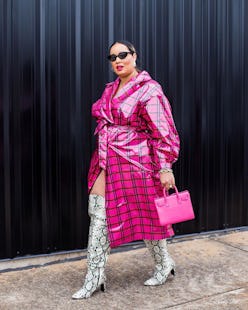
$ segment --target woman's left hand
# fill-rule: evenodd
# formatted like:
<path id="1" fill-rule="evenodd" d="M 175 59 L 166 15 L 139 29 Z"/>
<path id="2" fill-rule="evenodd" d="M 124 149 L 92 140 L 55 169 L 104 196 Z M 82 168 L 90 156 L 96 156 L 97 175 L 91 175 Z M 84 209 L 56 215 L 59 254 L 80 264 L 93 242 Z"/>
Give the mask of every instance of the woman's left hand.
<path id="1" fill-rule="evenodd" d="M 175 184 L 175 180 L 174 175 L 172 172 L 164 172 L 160 173 L 160 180 L 162 187 L 165 187 L 167 191 L 168 190 L 171 188 L 174 188 Z"/>

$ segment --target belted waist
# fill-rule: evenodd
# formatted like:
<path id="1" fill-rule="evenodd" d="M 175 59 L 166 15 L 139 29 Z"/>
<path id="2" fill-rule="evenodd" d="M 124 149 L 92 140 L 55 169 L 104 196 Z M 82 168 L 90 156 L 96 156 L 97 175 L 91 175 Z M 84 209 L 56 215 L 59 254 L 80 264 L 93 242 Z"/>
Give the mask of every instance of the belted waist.
<path id="1" fill-rule="evenodd" d="M 95 131 L 95 134 L 98 134 L 98 144 L 99 160 L 99 164 L 101 168 L 106 169 L 107 150 L 110 145 L 111 147 L 111 142 L 116 138 L 118 133 L 133 133 L 138 132 L 137 128 L 130 126 L 124 125 L 120 125 L 105 123 L 99 123 Z"/>
<path id="2" fill-rule="evenodd" d="M 120 125 L 105 123 L 104 124 L 100 123 L 99 123 L 95 130 L 94 135 L 99 134 L 102 130 L 103 129 L 110 131 L 118 131 L 118 128 L 121 131 L 126 132 L 133 131 L 137 131 L 138 133 L 137 127 L 134 127 L 126 125 Z"/>
<path id="3" fill-rule="evenodd" d="M 113 124 L 115 125 L 109 125 L 108 128 L 115 128 L 126 131 L 134 131 L 134 130 L 136 131 L 137 129 L 138 128 L 126 125 L 119 125 Z"/>

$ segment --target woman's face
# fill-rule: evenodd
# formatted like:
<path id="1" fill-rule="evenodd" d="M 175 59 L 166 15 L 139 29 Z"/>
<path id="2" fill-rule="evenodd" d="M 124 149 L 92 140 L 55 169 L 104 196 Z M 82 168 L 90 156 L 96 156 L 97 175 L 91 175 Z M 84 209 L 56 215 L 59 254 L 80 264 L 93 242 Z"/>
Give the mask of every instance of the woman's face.
<path id="1" fill-rule="evenodd" d="M 137 56 L 135 52 L 133 55 L 129 53 L 130 52 L 128 48 L 124 45 L 119 43 L 115 43 L 117 44 L 113 45 L 110 51 L 110 55 L 119 55 L 119 53 L 124 52 L 128 52 L 128 53 L 126 57 L 123 60 L 118 57 L 112 62 L 111 63 L 113 70 L 120 78 L 124 78 L 129 76 L 137 72 L 136 68 L 135 63 Z"/>

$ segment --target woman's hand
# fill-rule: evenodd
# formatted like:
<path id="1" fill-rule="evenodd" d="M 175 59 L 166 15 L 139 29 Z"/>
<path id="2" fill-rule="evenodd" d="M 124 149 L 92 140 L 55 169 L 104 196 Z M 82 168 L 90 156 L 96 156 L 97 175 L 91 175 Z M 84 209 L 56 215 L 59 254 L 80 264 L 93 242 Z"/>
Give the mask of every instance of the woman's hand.
<path id="1" fill-rule="evenodd" d="M 174 188 L 175 184 L 175 180 L 174 175 L 172 172 L 164 172 L 160 173 L 160 180 L 162 187 L 165 187 L 167 191 L 168 190 L 171 188 Z"/>

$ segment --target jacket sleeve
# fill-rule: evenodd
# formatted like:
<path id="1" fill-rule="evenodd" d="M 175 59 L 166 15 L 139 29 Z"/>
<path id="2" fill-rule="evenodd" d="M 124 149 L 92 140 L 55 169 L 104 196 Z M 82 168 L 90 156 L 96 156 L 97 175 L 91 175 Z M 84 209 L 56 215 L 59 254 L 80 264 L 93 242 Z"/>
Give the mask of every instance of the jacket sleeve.
<path id="1" fill-rule="evenodd" d="M 172 164 L 177 160 L 179 154 L 180 144 L 179 138 L 174 122 L 171 111 L 171 108 L 167 98 L 164 95 L 152 96 L 144 105 L 142 109 L 141 116 L 145 121 L 147 125 L 148 132 L 150 136 L 150 141 L 149 143 L 151 148 L 153 160 L 158 170 L 166 167 L 171 168 Z"/>

